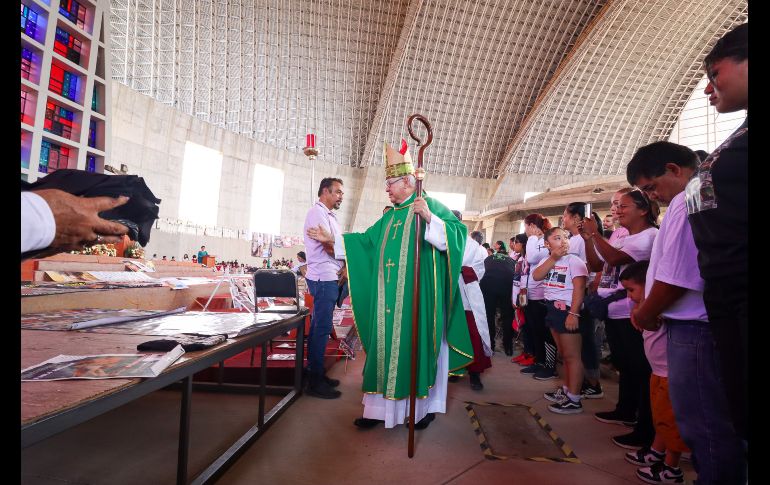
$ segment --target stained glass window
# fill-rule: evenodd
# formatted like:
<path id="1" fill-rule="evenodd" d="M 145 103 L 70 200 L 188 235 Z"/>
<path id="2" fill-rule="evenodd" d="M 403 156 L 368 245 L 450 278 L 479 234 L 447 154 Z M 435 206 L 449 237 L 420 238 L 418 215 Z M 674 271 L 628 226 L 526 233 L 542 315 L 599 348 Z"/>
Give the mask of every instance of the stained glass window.
<path id="1" fill-rule="evenodd" d="M 31 75 L 33 56 L 33 52 L 25 47 L 21 47 L 21 77 L 29 80 Z"/>
<path id="2" fill-rule="evenodd" d="M 87 155 L 86 162 L 86 171 L 89 172 L 95 172 L 96 170 L 96 160 L 95 156 L 91 155 Z"/>
<path id="3" fill-rule="evenodd" d="M 92 100 L 92 110 L 97 111 L 98 111 L 98 96 L 96 87 L 95 85 L 93 89 Z"/>
<path id="4" fill-rule="evenodd" d="M 59 10 L 62 15 L 73 23 L 82 28 L 85 29 L 85 21 L 86 11 L 85 7 L 74 0 L 61 0 Z"/>
<path id="5" fill-rule="evenodd" d="M 39 166 L 39 173 L 50 173 L 61 168 L 68 168 L 69 154 L 69 148 L 61 146 L 57 144 L 46 141 L 43 141 L 41 145 L 41 150 Z"/>
<path id="6" fill-rule="evenodd" d="M 36 38 L 37 31 L 38 13 L 34 10 L 30 8 L 22 3 L 21 6 L 21 32 L 23 32 L 30 37 L 34 39 L 40 40 Z"/>
<path id="7" fill-rule="evenodd" d="M 95 148 L 96 148 L 96 121 L 94 120 L 90 120 L 89 123 L 88 146 Z"/>
<path id="8" fill-rule="evenodd" d="M 55 64 L 52 64 L 51 69 L 49 88 L 52 91 L 64 97 L 74 101 L 76 100 L 78 81 L 78 77 L 72 73 Z"/>
<path id="9" fill-rule="evenodd" d="M 62 29 L 57 27 L 56 30 L 54 45 L 54 51 L 68 59 L 79 65 L 81 56 L 82 42 L 68 32 Z"/>
<path id="10" fill-rule="evenodd" d="M 21 89 L 21 98 L 20 117 L 20 121 L 30 124 L 31 119 L 26 118 L 32 118 L 25 115 L 27 108 L 27 103 L 33 104 L 29 97 L 29 93 L 23 89 Z"/>
<path id="11" fill-rule="evenodd" d="M 51 101 L 47 101 L 46 106 L 44 126 L 44 130 L 66 138 L 72 138 L 72 130 L 74 118 L 74 112 L 66 109 L 58 105 Z"/>

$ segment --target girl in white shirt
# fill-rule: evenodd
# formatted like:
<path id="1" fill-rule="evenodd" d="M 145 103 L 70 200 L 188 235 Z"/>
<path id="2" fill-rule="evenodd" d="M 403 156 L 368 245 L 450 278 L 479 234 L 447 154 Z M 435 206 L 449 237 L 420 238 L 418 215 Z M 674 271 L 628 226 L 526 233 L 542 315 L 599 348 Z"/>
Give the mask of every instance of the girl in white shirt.
<path id="1" fill-rule="evenodd" d="M 588 272 L 585 262 L 577 256 L 569 253 L 568 232 L 561 228 L 553 228 L 545 232 L 545 244 L 550 253 L 549 257 L 543 260 L 532 272 L 532 278 L 544 282 L 544 295 L 547 307 L 546 325 L 550 328 L 551 333 L 564 360 L 565 373 L 564 386 L 551 393 L 545 393 L 544 397 L 554 403 L 548 406 L 550 411 L 561 414 L 574 414 L 582 412 L 581 395 L 583 380 L 583 368 L 581 356 L 582 339 L 579 327 L 580 309 L 584 298 Z"/>

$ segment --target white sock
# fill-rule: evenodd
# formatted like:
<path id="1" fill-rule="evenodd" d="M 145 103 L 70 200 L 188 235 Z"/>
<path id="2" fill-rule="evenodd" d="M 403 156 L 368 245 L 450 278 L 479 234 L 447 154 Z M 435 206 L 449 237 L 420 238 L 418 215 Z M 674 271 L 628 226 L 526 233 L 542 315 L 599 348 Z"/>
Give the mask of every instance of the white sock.
<path id="1" fill-rule="evenodd" d="M 579 394 L 576 395 L 571 393 L 568 391 L 566 391 L 566 393 L 570 400 L 574 402 L 580 402 L 581 398 L 581 395 Z"/>
<path id="2" fill-rule="evenodd" d="M 563 391 L 566 395 L 568 392 L 568 387 L 565 385 L 563 385 L 562 388 Z"/>

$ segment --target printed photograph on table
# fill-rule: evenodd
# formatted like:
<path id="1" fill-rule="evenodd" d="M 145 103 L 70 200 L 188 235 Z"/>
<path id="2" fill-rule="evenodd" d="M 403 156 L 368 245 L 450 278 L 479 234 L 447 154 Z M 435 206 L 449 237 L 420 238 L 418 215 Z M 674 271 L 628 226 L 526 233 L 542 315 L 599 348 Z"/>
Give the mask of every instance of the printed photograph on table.
<path id="1" fill-rule="evenodd" d="M 160 310 L 120 309 L 89 309 L 63 310 L 50 312 L 25 314 L 21 316 L 21 329 L 60 331 L 65 330 L 75 330 L 97 326 L 128 322 L 181 312 L 186 309 L 182 307 L 170 311 Z"/>
<path id="2" fill-rule="evenodd" d="M 86 330 L 96 333 L 104 333 L 165 336 L 183 333 L 194 333 L 202 335 L 214 335 L 225 334 L 230 338 L 240 337 L 257 331 L 276 322 L 294 315 L 293 314 L 277 313 L 261 313 L 257 314 L 247 313 L 186 312 L 181 314 L 153 318 L 134 322 L 114 324 L 106 327 L 97 327 Z"/>
<path id="3" fill-rule="evenodd" d="M 186 352 L 180 344 L 172 350 L 166 353 L 140 354 L 113 354 L 78 356 L 66 355 L 60 355 L 34 366 L 21 370 L 21 381 L 46 381 L 76 379 L 142 378 L 149 378 L 157 376 Z"/>

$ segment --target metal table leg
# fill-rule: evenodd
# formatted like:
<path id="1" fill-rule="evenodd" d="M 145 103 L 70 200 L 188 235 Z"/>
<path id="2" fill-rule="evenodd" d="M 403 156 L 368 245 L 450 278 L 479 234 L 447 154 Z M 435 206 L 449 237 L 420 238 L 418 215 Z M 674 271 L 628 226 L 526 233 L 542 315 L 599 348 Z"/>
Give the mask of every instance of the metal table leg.
<path id="1" fill-rule="evenodd" d="M 189 448 L 190 424 L 191 395 L 192 391 L 192 376 L 188 376 L 182 380 L 183 386 L 180 414 L 179 449 L 178 450 L 177 479 L 177 485 L 186 485 L 187 481 L 188 456 Z"/>

